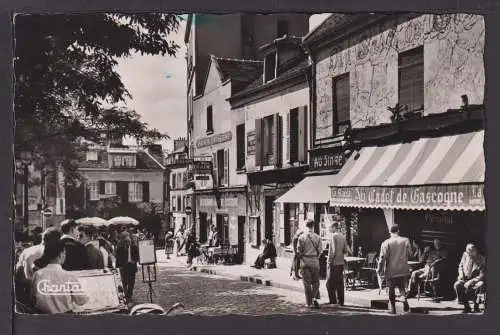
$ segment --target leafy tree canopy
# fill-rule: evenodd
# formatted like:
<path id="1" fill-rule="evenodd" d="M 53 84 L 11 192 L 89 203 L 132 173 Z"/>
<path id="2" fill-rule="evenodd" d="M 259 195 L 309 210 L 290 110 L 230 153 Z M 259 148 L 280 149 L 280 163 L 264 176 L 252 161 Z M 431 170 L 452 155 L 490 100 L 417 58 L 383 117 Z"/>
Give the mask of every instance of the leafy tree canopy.
<path id="1" fill-rule="evenodd" d="M 175 14 L 150 14 L 59 14 L 53 15 L 35 14 L 15 16 L 15 120 L 16 124 L 15 139 L 16 153 L 23 151 L 32 152 L 36 161 L 43 165 L 59 162 L 67 170 L 75 167 L 76 154 L 80 149 L 79 138 L 96 141 L 103 132 L 112 137 L 129 135 L 148 143 L 167 137 L 157 130 L 148 128 L 135 111 L 118 106 L 131 97 L 115 68 L 118 59 L 137 53 L 141 54 L 175 56 L 179 46 L 168 37 L 178 30 L 180 18 Z"/>

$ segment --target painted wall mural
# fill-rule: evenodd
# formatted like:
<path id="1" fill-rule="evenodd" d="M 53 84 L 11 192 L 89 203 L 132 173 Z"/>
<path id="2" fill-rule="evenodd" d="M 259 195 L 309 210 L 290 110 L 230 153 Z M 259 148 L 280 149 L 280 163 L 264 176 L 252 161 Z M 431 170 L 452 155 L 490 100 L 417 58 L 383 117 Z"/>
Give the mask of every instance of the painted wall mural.
<path id="1" fill-rule="evenodd" d="M 386 22 L 362 33 L 352 36 L 341 43 L 319 54 L 317 68 L 317 100 L 316 139 L 331 137 L 333 130 L 332 119 L 332 78 L 348 72 L 350 76 L 350 114 L 352 126 L 356 128 L 390 122 L 390 113 L 386 107 L 394 107 L 398 101 L 398 53 L 424 45 L 424 114 L 441 113 L 450 108 L 458 108 L 461 103 L 460 96 L 467 93 L 470 104 L 482 104 L 483 100 L 485 78 L 483 56 L 485 29 L 483 16 L 468 14 L 448 14 L 446 15 L 425 15 L 406 21 L 399 18 Z"/>

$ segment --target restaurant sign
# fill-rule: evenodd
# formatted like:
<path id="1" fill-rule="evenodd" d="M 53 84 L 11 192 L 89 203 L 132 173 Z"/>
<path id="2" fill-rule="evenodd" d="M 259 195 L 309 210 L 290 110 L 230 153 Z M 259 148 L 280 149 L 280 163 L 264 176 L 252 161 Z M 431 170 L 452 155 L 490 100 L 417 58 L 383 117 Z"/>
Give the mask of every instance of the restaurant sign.
<path id="1" fill-rule="evenodd" d="M 311 152 L 311 159 L 310 170 L 340 170 L 345 162 L 345 157 L 343 153 L 326 153 L 318 154 Z"/>
<path id="2" fill-rule="evenodd" d="M 330 206 L 352 207 L 384 208 L 405 209 L 426 209 L 471 210 L 485 210 L 484 189 L 484 184 L 454 184 L 450 185 L 434 185 L 412 186 L 384 187 L 331 187 Z"/>
<path id="3" fill-rule="evenodd" d="M 214 145 L 226 142 L 231 140 L 232 138 L 232 133 L 233 132 L 229 131 L 228 132 L 222 133 L 207 137 L 202 138 L 197 140 L 196 144 L 197 148 L 200 148 Z"/>

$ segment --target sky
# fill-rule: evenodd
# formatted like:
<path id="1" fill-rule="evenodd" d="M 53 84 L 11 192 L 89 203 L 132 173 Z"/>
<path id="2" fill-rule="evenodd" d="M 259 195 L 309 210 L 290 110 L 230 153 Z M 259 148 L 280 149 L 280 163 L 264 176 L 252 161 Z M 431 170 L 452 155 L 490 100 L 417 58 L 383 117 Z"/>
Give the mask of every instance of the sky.
<path id="1" fill-rule="evenodd" d="M 150 126 L 168 134 L 172 140 L 179 137 L 186 137 L 186 62 L 185 58 L 186 48 L 184 41 L 184 35 L 186 22 L 182 20 L 178 32 L 170 36 L 180 47 L 175 57 L 165 56 L 147 56 L 135 55 L 119 60 L 116 70 L 120 75 L 125 86 L 132 96 L 125 104 L 141 115 L 141 120 Z M 312 29 L 323 21 L 330 14 L 317 14 L 310 17 L 310 29 Z M 164 149 L 171 150 L 174 144 L 170 139 L 161 143 Z M 132 144 L 131 139 L 124 142 Z"/>

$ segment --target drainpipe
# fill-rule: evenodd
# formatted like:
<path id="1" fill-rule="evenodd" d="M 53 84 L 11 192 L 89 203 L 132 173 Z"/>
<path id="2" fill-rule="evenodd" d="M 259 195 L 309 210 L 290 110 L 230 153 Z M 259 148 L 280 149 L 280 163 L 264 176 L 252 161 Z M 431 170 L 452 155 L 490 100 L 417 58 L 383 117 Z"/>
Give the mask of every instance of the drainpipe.
<path id="1" fill-rule="evenodd" d="M 308 59 L 308 63 L 309 67 L 306 71 L 306 77 L 308 82 L 309 90 L 309 105 L 310 103 L 309 113 L 310 117 L 309 118 L 310 122 L 309 131 L 309 149 L 313 149 L 314 139 L 314 133 L 316 121 L 316 64 L 316 60 L 312 53 L 311 49 L 306 45 L 302 45 L 303 49 L 306 54 Z"/>

